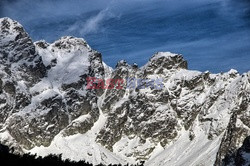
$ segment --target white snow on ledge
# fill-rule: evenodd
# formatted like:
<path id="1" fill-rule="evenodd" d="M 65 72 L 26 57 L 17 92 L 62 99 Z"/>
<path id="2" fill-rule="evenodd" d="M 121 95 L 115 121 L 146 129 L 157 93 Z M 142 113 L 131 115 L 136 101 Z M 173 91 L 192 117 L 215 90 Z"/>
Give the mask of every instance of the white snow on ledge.
<path id="1" fill-rule="evenodd" d="M 29 152 L 32 154 L 36 154 L 40 156 L 45 156 L 51 154 L 62 154 L 62 158 L 64 159 L 68 159 L 76 161 L 83 160 L 84 160 L 91 163 L 95 165 L 102 163 L 103 164 L 126 164 L 132 161 L 126 161 L 126 160 L 119 157 L 105 148 L 100 144 L 95 141 L 97 135 L 99 131 L 103 126 L 106 121 L 106 118 L 100 110 L 100 116 L 98 120 L 91 129 L 84 134 L 78 134 L 70 136 L 64 137 L 60 134 L 57 135 L 54 139 L 49 147 L 43 147 L 45 146 L 37 147 L 36 147 L 28 151 L 27 150 L 27 154 Z"/>
<path id="2" fill-rule="evenodd" d="M 174 57 L 178 55 L 178 54 L 173 53 L 169 52 L 158 52 L 152 57 L 152 61 L 153 59 L 157 59 L 163 57 L 168 57 L 166 58 L 170 57 Z"/>

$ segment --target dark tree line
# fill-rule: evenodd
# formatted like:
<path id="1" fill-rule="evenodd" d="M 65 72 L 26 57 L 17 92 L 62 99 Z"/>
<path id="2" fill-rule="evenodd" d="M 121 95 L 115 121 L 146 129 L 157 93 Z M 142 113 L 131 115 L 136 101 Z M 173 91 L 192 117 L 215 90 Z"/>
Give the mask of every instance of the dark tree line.
<path id="1" fill-rule="evenodd" d="M 84 161 L 77 161 L 79 162 L 72 161 L 68 160 L 70 159 L 64 160 L 62 160 L 62 156 L 60 155 L 50 155 L 42 158 L 42 157 L 34 155 L 29 154 L 19 155 L 11 153 L 9 148 L 7 146 L 0 144 L 0 165 L 3 166 L 91 166 L 93 165 L 89 163 Z M 121 165 L 111 165 L 111 164 L 108 166 L 123 166 Z M 143 163 L 139 164 L 136 166 L 143 166 Z M 101 164 L 100 164 L 97 166 L 105 166 Z M 128 164 L 125 166 L 129 166 Z"/>

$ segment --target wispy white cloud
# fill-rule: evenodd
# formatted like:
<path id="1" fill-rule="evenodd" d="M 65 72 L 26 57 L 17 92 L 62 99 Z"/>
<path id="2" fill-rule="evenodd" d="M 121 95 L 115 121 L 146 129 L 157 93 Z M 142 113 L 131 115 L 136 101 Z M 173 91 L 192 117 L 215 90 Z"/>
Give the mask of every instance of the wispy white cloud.
<path id="1" fill-rule="evenodd" d="M 91 17 L 85 21 L 78 21 L 67 29 L 69 30 L 67 31 L 72 32 L 77 32 L 82 35 L 86 35 L 91 33 L 95 33 L 99 31 L 100 30 L 102 30 L 102 26 L 104 22 L 110 19 L 115 18 L 119 18 L 119 15 L 114 14 L 109 8 L 107 8 L 102 10 L 94 16 Z"/>

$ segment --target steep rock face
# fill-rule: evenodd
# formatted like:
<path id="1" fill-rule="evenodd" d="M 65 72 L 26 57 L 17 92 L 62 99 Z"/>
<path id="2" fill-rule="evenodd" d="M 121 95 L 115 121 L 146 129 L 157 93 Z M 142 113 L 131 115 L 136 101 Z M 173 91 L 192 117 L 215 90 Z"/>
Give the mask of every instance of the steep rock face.
<path id="1" fill-rule="evenodd" d="M 114 144 L 120 140 L 123 136 L 127 136 L 131 139 L 138 137 L 141 144 L 145 143 L 147 139 L 152 139 L 152 142 L 157 144 L 159 141 L 164 147 L 168 141 L 176 137 L 178 128 L 178 122 L 177 113 L 171 108 L 169 98 L 169 90 L 160 89 L 161 84 L 160 80 L 158 85 L 157 82 L 157 76 L 155 77 L 155 73 L 160 74 L 173 72 L 183 67 L 186 68 L 186 61 L 179 55 L 160 53 L 156 53 L 145 66 L 139 69 L 129 65 L 123 61 L 118 63 L 116 68 L 113 73 L 112 78 L 128 78 L 133 79 L 137 78 L 146 79 L 141 82 L 137 81 L 131 81 L 135 86 L 130 88 L 126 81 L 124 81 L 123 88 L 122 90 L 118 89 L 107 90 L 104 96 L 103 106 L 102 109 L 106 112 L 108 112 L 108 118 L 105 126 L 98 135 L 98 141 L 111 150 Z M 146 156 L 150 154 L 154 148 L 154 146 L 127 154 L 127 157 L 135 157 L 143 160 L 147 158 Z M 151 87 L 145 87 L 150 83 Z M 105 143 L 107 139 L 109 143 Z M 158 76 L 159 79 L 162 78 Z"/>
<path id="2" fill-rule="evenodd" d="M 5 19 L 1 19 L 0 24 L 1 29 L 0 30 L 0 69 L 0 98 L 1 108 L 0 123 L 2 127 L 4 122 L 5 123 L 7 118 L 13 113 L 17 112 L 21 109 L 30 104 L 31 96 L 28 92 L 28 87 L 33 85 L 37 83 L 40 79 L 46 75 L 46 71 L 41 58 L 35 51 L 35 47 L 28 35 L 20 24 L 8 18 L 3 18 Z"/>
<path id="3" fill-rule="evenodd" d="M 235 114 L 237 106 L 241 108 L 241 112 L 245 114 L 250 111 L 245 108 L 250 104 L 245 95 L 249 93 L 249 74 L 239 75 L 235 69 L 223 74 L 212 74 L 208 72 L 203 73 L 196 71 L 190 71 L 186 70 L 187 64 L 185 60 L 179 55 L 168 53 L 160 53 L 154 55 L 146 65 L 139 69 L 135 69 L 124 62 L 122 66 L 120 61 L 113 73 L 112 78 L 125 78 L 129 77 L 142 78 L 146 80 L 142 83 L 138 83 L 135 89 L 123 89 L 123 91 L 113 90 L 107 90 L 104 96 L 102 107 L 108 115 L 107 122 L 97 137 L 97 141 L 112 151 L 118 153 L 122 153 L 124 157 L 135 158 L 138 160 L 147 160 L 152 154 L 159 142 L 162 147 L 167 149 L 168 145 L 174 142 L 182 135 L 183 129 L 189 133 L 187 138 L 191 141 L 196 137 L 200 138 L 200 133 L 194 132 L 197 130 L 204 132 L 207 140 L 213 140 L 221 136 L 226 129 L 231 125 L 230 119 L 231 115 Z M 124 142 L 133 143 L 133 150 L 124 149 Z M 157 79 L 162 79 L 162 88 L 157 87 Z M 249 134 L 249 128 L 243 133 L 237 133 L 243 137 Z M 155 86 L 146 86 L 148 81 L 153 81 Z M 234 148 L 239 147 L 240 140 Z M 149 143 L 149 146 L 141 147 L 141 146 Z M 242 96 L 245 100 L 240 100 L 240 96 Z M 132 142 L 136 139 L 138 142 Z M 245 98 L 241 94 L 244 93 Z M 199 126 L 195 125 L 199 122 Z M 230 151 L 226 150 L 226 154 Z"/>
<path id="4" fill-rule="evenodd" d="M 159 52 L 152 56 L 147 64 L 139 68 L 136 64 L 131 65 L 123 61 L 118 62 L 115 69 L 108 67 L 102 60 L 101 54 L 91 49 L 89 45 L 83 39 L 66 36 L 50 44 L 44 41 L 33 42 L 20 24 L 8 18 L 1 18 L 0 23 L 0 112 L 0 142 L 16 147 L 19 152 L 23 150 L 44 155 L 51 153 L 62 153 L 64 158 L 70 158 L 76 160 L 84 159 L 95 164 L 101 163 L 135 163 L 141 160 L 146 161 L 146 165 L 235 165 L 248 163 L 248 137 L 250 133 L 250 72 L 241 75 L 235 69 L 225 73 L 215 74 L 207 72 L 192 71 L 187 69 L 187 63 L 181 55 L 165 52 Z M 99 79 L 112 78 L 114 82 L 112 88 L 102 89 L 87 89 L 87 77 L 95 77 Z"/>
<path id="5" fill-rule="evenodd" d="M 86 77 L 90 76 L 104 78 L 104 68 L 100 54 L 90 48 L 84 40 L 71 37 L 64 37 L 51 44 L 41 41 L 34 44 L 28 35 L 20 24 L 8 18 L 4 18 L 0 20 L 1 26 L 1 42 L 0 44 L 1 50 L 0 54 L 1 60 L 0 66 L 1 70 L 1 91 L 0 95 L 1 99 L 1 106 L 0 121 L 3 131 L 8 131 L 11 136 L 23 147 L 27 149 L 41 145 L 48 146 L 54 137 L 61 131 L 66 135 L 70 135 L 76 133 L 83 133 L 90 129 L 99 116 L 99 110 L 97 107 L 97 100 L 96 91 L 92 90 L 86 90 Z M 79 118 L 84 115 L 89 117 L 85 119 Z"/>
<path id="6" fill-rule="evenodd" d="M 249 92 L 250 94 L 249 81 L 249 73 L 246 74 L 243 74 L 241 80 L 241 88 L 239 91 L 238 95 L 239 105 L 233 109 L 233 113 L 232 114 L 226 130 L 223 136 L 219 151 L 218 150 L 216 161 L 216 165 L 243 165 L 244 162 L 240 163 L 238 163 L 239 154 L 237 153 L 242 153 L 236 150 L 241 146 L 244 141 L 244 139 L 246 143 L 250 134 L 250 124 L 249 126 L 250 118 L 249 114 L 250 112 L 250 99 Z"/>

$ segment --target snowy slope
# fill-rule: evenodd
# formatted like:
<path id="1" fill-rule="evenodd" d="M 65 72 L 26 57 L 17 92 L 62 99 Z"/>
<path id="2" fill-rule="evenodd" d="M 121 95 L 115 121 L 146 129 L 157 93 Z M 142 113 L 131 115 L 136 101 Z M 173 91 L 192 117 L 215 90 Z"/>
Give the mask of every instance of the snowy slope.
<path id="1" fill-rule="evenodd" d="M 95 139 L 97 134 L 105 122 L 107 120 L 101 111 L 99 118 L 92 128 L 87 132 L 84 134 L 78 134 L 66 137 L 64 137 L 60 134 L 59 134 L 54 138 L 49 147 L 36 147 L 31 150 L 26 152 L 29 152 L 43 156 L 45 156 L 49 154 L 62 154 L 62 157 L 66 159 L 67 158 L 77 161 L 85 159 L 84 160 L 86 161 L 95 164 L 99 164 L 101 163 L 108 164 L 112 163 L 117 164 L 121 163 L 124 164 L 129 163 L 125 160 L 121 158 L 120 158 L 113 153 L 109 151 L 103 147 L 99 144 L 95 142 Z M 84 117 L 79 117 L 82 118 Z"/>
<path id="2" fill-rule="evenodd" d="M 0 117 L 0 143 L 15 147 L 16 151 L 22 153 L 31 152 L 43 156 L 53 153 L 74 160 L 85 160 L 94 164 L 127 163 L 135 164 L 140 161 L 146 161 L 145 165 L 154 165 L 159 166 L 172 165 L 176 166 L 187 165 L 237 165 L 239 159 L 243 158 L 245 162 L 240 165 L 245 165 L 249 161 L 246 140 L 250 133 L 250 72 L 241 74 L 234 70 L 223 73 L 213 74 L 209 72 L 203 72 L 188 70 L 186 61 L 181 55 L 168 52 L 157 52 L 145 65 L 140 68 L 135 64 L 131 65 L 123 61 L 118 62 L 116 68 L 112 69 L 103 62 L 100 53 L 92 49 L 83 39 L 67 36 L 52 43 L 41 41 L 33 42 L 19 23 L 8 18 L 1 18 L 0 23 Z M 130 78 L 144 79 L 144 82 L 135 82 L 136 88 L 126 88 L 128 83 L 124 80 L 122 89 L 104 89 L 92 90 L 86 89 L 87 77 L 123 79 Z"/>

